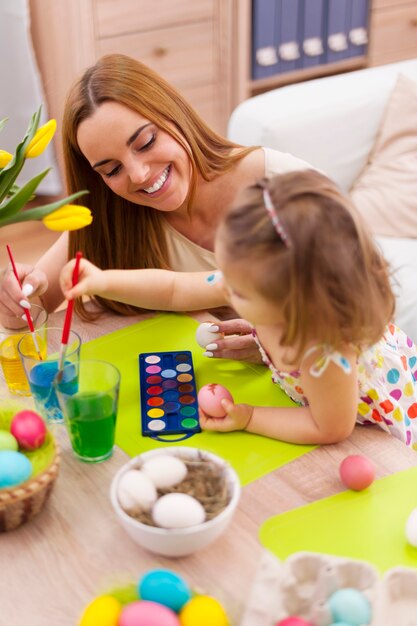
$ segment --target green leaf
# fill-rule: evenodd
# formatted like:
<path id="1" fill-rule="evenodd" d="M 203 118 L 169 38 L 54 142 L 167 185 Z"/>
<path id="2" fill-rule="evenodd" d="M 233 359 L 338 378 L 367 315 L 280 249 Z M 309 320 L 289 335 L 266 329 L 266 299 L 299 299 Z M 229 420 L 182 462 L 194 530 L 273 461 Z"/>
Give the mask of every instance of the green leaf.
<path id="1" fill-rule="evenodd" d="M 0 227 L 13 223 L 29 221 L 35 221 L 40 220 L 49 214 L 61 207 L 71 203 L 72 201 L 89 192 L 84 190 L 75 193 L 63 199 L 47 205 L 24 211 L 22 211 L 16 215 L 10 216 L 3 219 L 0 212 Z"/>
<path id="2" fill-rule="evenodd" d="M 8 118 L 4 118 L 0 120 L 0 131 L 1 131 L 7 122 Z"/>
<path id="3" fill-rule="evenodd" d="M 44 171 L 32 179 L 27 183 L 9 199 L 0 205 L 0 217 L 5 218 L 16 214 L 19 210 L 23 208 L 28 201 L 33 195 L 34 192 L 40 183 L 45 177 L 47 175 L 51 168 L 49 168 Z"/>
<path id="4" fill-rule="evenodd" d="M 35 134 L 39 123 L 41 111 L 41 106 L 36 113 L 32 117 L 24 138 L 18 145 L 13 159 L 0 171 L 0 204 L 8 194 L 11 187 L 15 181 L 23 167 L 25 160 L 25 152 L 28 145 Z"/>

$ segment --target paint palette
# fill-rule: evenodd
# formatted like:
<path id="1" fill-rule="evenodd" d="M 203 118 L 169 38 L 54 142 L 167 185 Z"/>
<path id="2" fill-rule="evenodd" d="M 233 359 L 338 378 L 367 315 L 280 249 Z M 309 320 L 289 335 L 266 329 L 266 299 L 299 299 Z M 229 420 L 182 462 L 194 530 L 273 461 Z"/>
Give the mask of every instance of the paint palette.
<path id="1" fill-rule="evenodd" d="M 191 351 L 180 351 L 141 353 L 139 357 L 139 369 L 140 379 L 142 435 L 160 439 L 160 435 L 182 434 L 186 438 L 201 430 L 199 425 L 198 414 L 197 392 Z"/>

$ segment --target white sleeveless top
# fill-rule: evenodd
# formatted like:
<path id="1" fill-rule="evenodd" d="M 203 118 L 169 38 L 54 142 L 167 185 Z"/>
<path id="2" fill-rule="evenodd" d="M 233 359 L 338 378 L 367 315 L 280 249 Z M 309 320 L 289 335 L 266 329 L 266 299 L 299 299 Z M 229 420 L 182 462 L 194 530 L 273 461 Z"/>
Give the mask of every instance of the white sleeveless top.
<path id="1" fill-rule="evenodd" d="M 172 227 L 167 221 L 165 224 L 165 231 L 169 257 L 169 263 L 172 270 L 188 272 L 208 271 L 216 269 L 214 253 L 198 245 L 191 241 Z M 284 153 L 268 148 L 263 148 L 265 159 L 265 176 L 269 178 L 276 174 L 280 174 L 298 170 L 311 169 L 311 166 L 306 162 L 293 156 L 288 153 Z"/>

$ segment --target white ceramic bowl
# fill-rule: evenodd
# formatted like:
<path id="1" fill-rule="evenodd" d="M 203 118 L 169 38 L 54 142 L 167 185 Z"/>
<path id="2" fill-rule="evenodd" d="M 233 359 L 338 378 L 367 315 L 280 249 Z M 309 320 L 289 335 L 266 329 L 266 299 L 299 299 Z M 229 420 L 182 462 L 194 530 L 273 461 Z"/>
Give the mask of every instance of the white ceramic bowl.
<path id="1" fill-rule="evenodd" d="M 112 481 L 110 493 L 112 505 L 122 526 L 134 541 L 151 552 L 170 557 L 177 557 L 191 554 L 203 548 L 215 540 L 225 529 L 230 522 L 239 500 L 240 494 L 240 484 L 238 476 L 231 466 L 222 458 L 206 451 L 188 447 L 179 446 L 171 449 L 166 448 L 149 451 L 133 458 L 119 469 Z M 167 529 L 146 525 L 131 517 L 123 510 L 118 500 L 118 488 L 119 482 L 124 473 L 153 457 L 168 454 L 192 459 L 201 458 L 210 460 L 224 468 L 229 488 L 230 501 L 224 510 L 215 517 L 210 520 L 191 527 L 176 529 Z"/>

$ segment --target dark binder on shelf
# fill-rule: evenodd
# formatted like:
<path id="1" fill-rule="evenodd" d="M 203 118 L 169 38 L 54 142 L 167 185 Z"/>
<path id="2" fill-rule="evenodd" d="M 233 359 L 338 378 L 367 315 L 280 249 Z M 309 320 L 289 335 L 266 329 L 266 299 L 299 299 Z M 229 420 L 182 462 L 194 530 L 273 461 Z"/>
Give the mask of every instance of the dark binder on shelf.
<path id="1" fill-rule="evenodd" d="M 252 75 L 254 79 L 259 79 L 271 76 L 279 72 L 279 67 L 277 29 L 278 13 L 280 0 L 252 0 Z"/>
<path id="2" fill-rule="evenodd" d="M 350 14 L 351 16 L 350 5 L 352 0 L 329 0 L 328 7 L 327 49 L 326 54 L 326 59 L 327 63 L 333 63 L 348 58 L 350 54 L 348 36 L 350 25 Z"/>
<path id="3" fill-rule="evenodd" d="M 301 47 L 302 57 L 302 67 L 313 67 L 325 63 L 326 59 L 325 53 L 326 45 L 326 11 L 325 0 L 304 0 L 304 12 L 302 16 L 302 43 Z"/>
<path id="4" fill-rule="evenodd" d="M 368 38 L 369 3 L 369 0 L 351 0 L 351 11 L 348 35 L 349 47 L 349 56 L 352 57 L 365 55 L 367 50 Z"/>
<path id="5" fill-rule="evenodd" d="M 301 52 L 302 32 L 302 23 L 301 0 L 280 0 L 280 6 L 278 28 L 278 37 L 279 41 L 278 54 L 280 61 L 280 68 L 281 72 L 293 71 L 302 67 L 302 56 Z"/>

